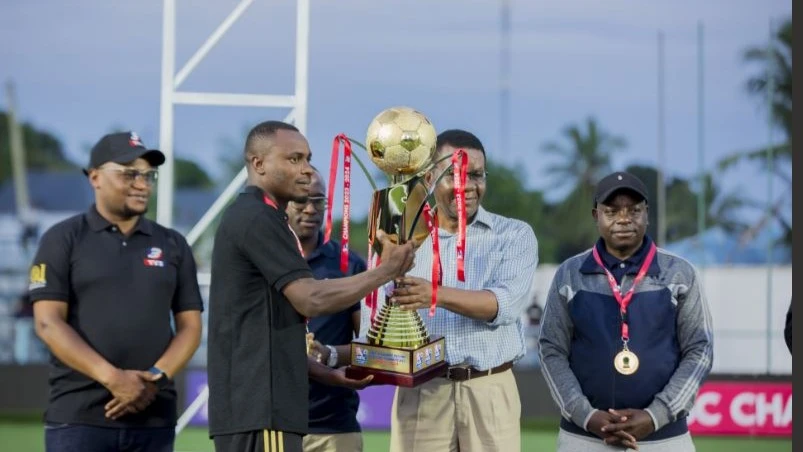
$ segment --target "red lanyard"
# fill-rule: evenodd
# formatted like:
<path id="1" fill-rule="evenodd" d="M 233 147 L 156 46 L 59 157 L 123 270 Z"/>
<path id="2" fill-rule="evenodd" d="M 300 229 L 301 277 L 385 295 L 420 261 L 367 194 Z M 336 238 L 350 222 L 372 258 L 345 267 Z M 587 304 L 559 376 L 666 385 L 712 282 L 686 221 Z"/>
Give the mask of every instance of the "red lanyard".
<path id="1" fill-rule="evenodd" d="M 621 335 L 624 342 L 629 341 L 629 330 L 626 318 L 627 307 L 631 302 L 637 285 L 643 280 L 656 253 L 656 246 L 652 242 L 650 248 L 631 287 L 623 297 L 621 290 L 614 277 L 604 264 L 595 245 L 592 251 L 593 257 L 600 267 L 606 272 L 609 284 L 616 300 L 619 305 L 622 322 Z"/>
<path id="2" fill-rule="evenodd" d="M 458 231 L 456 248 L 457 266 L 457 279 L 462 282 L 465 281 L 465 266 L 464 261 L 465 257 L 466 235 L 466 217 L 465 194 L 465 187 L 467 172 L 468 156 L 463 149 L 458 149 L 452 154 L 453 174 L 453 187 L 458 218 Z"/>
<path id="3" fill-rule="evenodd" d="M 343 217 L 341 227 L 341 258 L 340 267 L 342 272 L 346 275 L 348 269 L 350 222 L 350 198 L 351 176 L 351 156 L 352 152 L 351 143 L 345 134 L 339 134 L 334 138 L 331 159 L 324 235 L 324 243 L 327 243 L 330 239 L 332 227 L 332 213 L 333 201 L 335 190 L 340 143 L 342 143 L 344 148 L 343 159 L 344 170 L 343 195 L 344 199 L 343 203 Z"/>
<path id="4" fill-rule="evenodd" d="M 298 249 L 301 256 L 304 257 L 303 248 L 299 238 L 293 229 L 292 229 L 288 223 L 288 228 L 294 237 L 295 238 Z M 263 198 L 265 204 L 270 206 L 277 210 L 278 210 L 277 204 L 264 193 Z M 308 325 L 309 321 L 309 317 L 304 317 L 307 330 L 309 333 Z"/>
<path id="5" fill-rule="evenodd" d="M 302 245 L 299 238 L 293 229 L 288 224 L 288 228 L 294 237 L 300 254 L 304 258 L 304 253 Z M 278 207 L 275 202 L 271 199 L 265 194 L 263 197 L 264 203 L 278 210 Z"/>
<path id="6" fill-rule="evenodd" d="M 437 296 L 438 288 L 441 283 L 441 264 L 439 252 L 439 240 L 438 229 L 439 227 L 437 214 L 433 215 L 429 204 L 425 204 L 423 210 L 423 215 L 432 239 L 433 251 L 433 257 L 431 271 L 431 284 L 432 288 L 431 301 L 429 313 L 429 317 L 433 317 L 435 313 L 437 302 Z"/>

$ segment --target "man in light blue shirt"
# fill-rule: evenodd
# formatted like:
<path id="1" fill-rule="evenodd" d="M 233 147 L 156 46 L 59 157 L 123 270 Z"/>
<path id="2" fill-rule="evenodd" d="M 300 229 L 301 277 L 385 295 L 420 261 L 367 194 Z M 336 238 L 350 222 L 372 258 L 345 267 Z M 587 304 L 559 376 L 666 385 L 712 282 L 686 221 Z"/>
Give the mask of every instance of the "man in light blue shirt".
<path id="1" fill-rule="evenodd" d="M 393 403 L 391 427 L 391 450 L 408 452 L 440 450 L 481 451 L 505 451 L 520 450 L 520 398 L 511 367 L 526 353 L 521 318 L 531 301 L 531 287 L 538 259 L 537 240 L 531 227 L 524 222 L 491 213 L 480 207 L 486 188 L 486 160 L 483 145 L 477 137 L 463 130 L 447 130 L 438 135 L 436 161 L 458 149 L 466 150 L 468 158 L 465 198 L 467 221 L 465 254 L 465 282 L 457 279 L 457 213 L 451 169 L 435 186 L 434 193 L 438 205 L 440 254 L 442 265 L 442 284 L 437 293 L 438 307 L 433 318 L 427 315 L 433 286 L 430 281 L 433 255 L 430 237 L 416 251 L 416 267 L 398 282 L 399 286 L 391 298 L 405 309 L 419 309 L 430 335 L 443 335 L 446 339 L 446 360 L 450 366 L 446 378 L 436 378 L 415 388 L 398 387 Z M 447 159 L 439 164 L 426 176 L 430 182 L 451 164 Z"/>

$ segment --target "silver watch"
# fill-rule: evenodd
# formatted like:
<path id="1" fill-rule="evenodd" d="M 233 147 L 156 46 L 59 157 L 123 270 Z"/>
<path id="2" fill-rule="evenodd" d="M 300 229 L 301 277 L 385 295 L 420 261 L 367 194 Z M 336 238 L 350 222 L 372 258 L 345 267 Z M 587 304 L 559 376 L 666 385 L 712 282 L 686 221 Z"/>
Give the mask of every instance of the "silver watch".
<path id="1" fill-rule="evenodd" d="M 333 368 L 337 366 L 338 359 L 338 355 L 337 351 L 334 347 L 330 345 L 326 345 L 330 352 L 327 363 L 327 366 Z"/>

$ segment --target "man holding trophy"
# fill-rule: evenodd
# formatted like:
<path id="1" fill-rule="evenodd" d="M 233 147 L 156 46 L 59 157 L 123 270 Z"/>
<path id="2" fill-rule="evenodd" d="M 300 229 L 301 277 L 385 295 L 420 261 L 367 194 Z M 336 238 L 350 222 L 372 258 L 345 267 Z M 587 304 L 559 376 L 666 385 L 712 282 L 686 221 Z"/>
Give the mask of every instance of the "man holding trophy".
<path id="1" fill-rule="evenodd" d="M 397 279 L 388 304 L 403 312 L 419 313 L 431 338 L 445 337 L 445 375 L 410 384 L 398 384 L 393 406 L 391 432 L 391 451 L 402 452 L 440 450 L 482 451 L 508 451 L 520 449 L 520 421 L 521 407 L 517 386 L 511 370 L 513 363 L 524 355 L 525 347 L 520 319 L 528 305 L 538 254 L 536 237 L 531 227 L 523 222 L 490 213 L 480 206 L 486 189 L 485 150 L 479 139 L 469 132 L 449 129 L 438 136 L 432 161 L 436 162 L 422 178 L 434 198 L 440 227 L 422 243 L 416 252 L 416 266 L 407 276 Z M 394 325 L 378 325 L 368 299 L 363 310 L 361 335 L 375 341 L 394 333 Z M 454 165 L 448 158 L 463 149 L 468 158 L 466 174 L 463 194 L 455 190 Z M 440 266 L 441 285 L 432 283 L 437 272 L 430 270 Z M 431 318 L 427 312 L 433 304 L 433 290 L 438 304 Z M 461 215 L 469 224 L 463 232 L 460 227 Z M 439 240 L 439 246 L 433 247 L 432 240 Z"/>
<path id="2" fill-rule="evenodd" d="M 521 404 L 511 367 L 526 353 L 520 318 L 531 300 L 530 293 L 538 258 L 537 240 L 531 227 L 524 222 L 487 212 L 481 205 L 486 188 L 486 159 L 484 147 L 476 136 L 463 130 L 448 130 L 438 135 L 436 159 L 462 147 L 469 155 L 465 191 L 465 205 L 468 222 L 464 254 L 465 281 L 458 281 L 455 269 L 459 263 L 457 226 L 458 212 L 450 176 L 433 184 L 441 228 L 438 232 L 443 269 L 441 286 L 438 290 L 438 308 L 433 318 L 425 317 L 429 332 L 446 336 L 446 360 L 450 366 L 445 378 L 438 378 L 415 388 L 398 387 L 393 406 L 391 432 L 391 451 L 457 450 L 464 451 L 505 451 L 520 450 L 520 426 Z M 416 252 L 416 266 L 407 277 L 401 278 L 391 301 L 400 304 L 403 309 L 421 309 L 428 305 L 432 287 L 425 270 L 433 258 L 432 249 L 426 241 Z M 429 175 L 431 181 L 446 162 L 440 162 Z"/>
<path id="3" fill-rule="evenodd" d="M 209 396 L 209 428 L 217 451 L 255 452 L 272 451 L 301 452 L 302 438 L 308 431 L 308 366 L 305 348 L 306 318 L 342 311 L 377 287 L 405 274 L 413 262 L 413 244 L 396 245 L 380 233 L 378 239 L 382 245 L 382 263 L 375 268 L 350 277 L 326 280 L 316 280 L 302 254 L 300 242 L 288 225 L 285 210 L 289 201 L 307 203 L 313 170 L 310 164 L 311 153 L 306 139 L 294 126 L 278 121 L 267 121 L 254 127 L 246 139 L 244 157 L 248 174 L 247 187 L 225 211 L 216 232 L 212 261 L 209 307 L 208 352 Z"/>

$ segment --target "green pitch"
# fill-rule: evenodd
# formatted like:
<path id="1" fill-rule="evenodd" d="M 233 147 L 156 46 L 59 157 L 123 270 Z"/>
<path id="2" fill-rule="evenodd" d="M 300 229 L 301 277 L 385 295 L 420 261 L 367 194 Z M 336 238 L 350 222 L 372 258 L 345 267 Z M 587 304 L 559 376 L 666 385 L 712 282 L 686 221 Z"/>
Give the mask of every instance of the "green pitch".
<path id="1" fill-rule="evenodd" d="M 751 452 L 755 451 L 770 452 L 792 451 L 792 439 L 736 438 L 695 437 L 694 441 L 698 452 Z M 11 452 L 40 452 L 44 450 L 42 424 L 34 423 L 6 423 L 0 423 L 0 449 Z M 191 428 L 184 431 L 176 438 L 176 452 L 213 452 L 214 448 L 204 429 Z M 544 430 L 523 430 L 522 435 L 522 451 L 555 451 L 556 431 Z M 382 452 L 388 450 L 389 433 L 381 431 L 364 432 L 365 452 Z"/>

